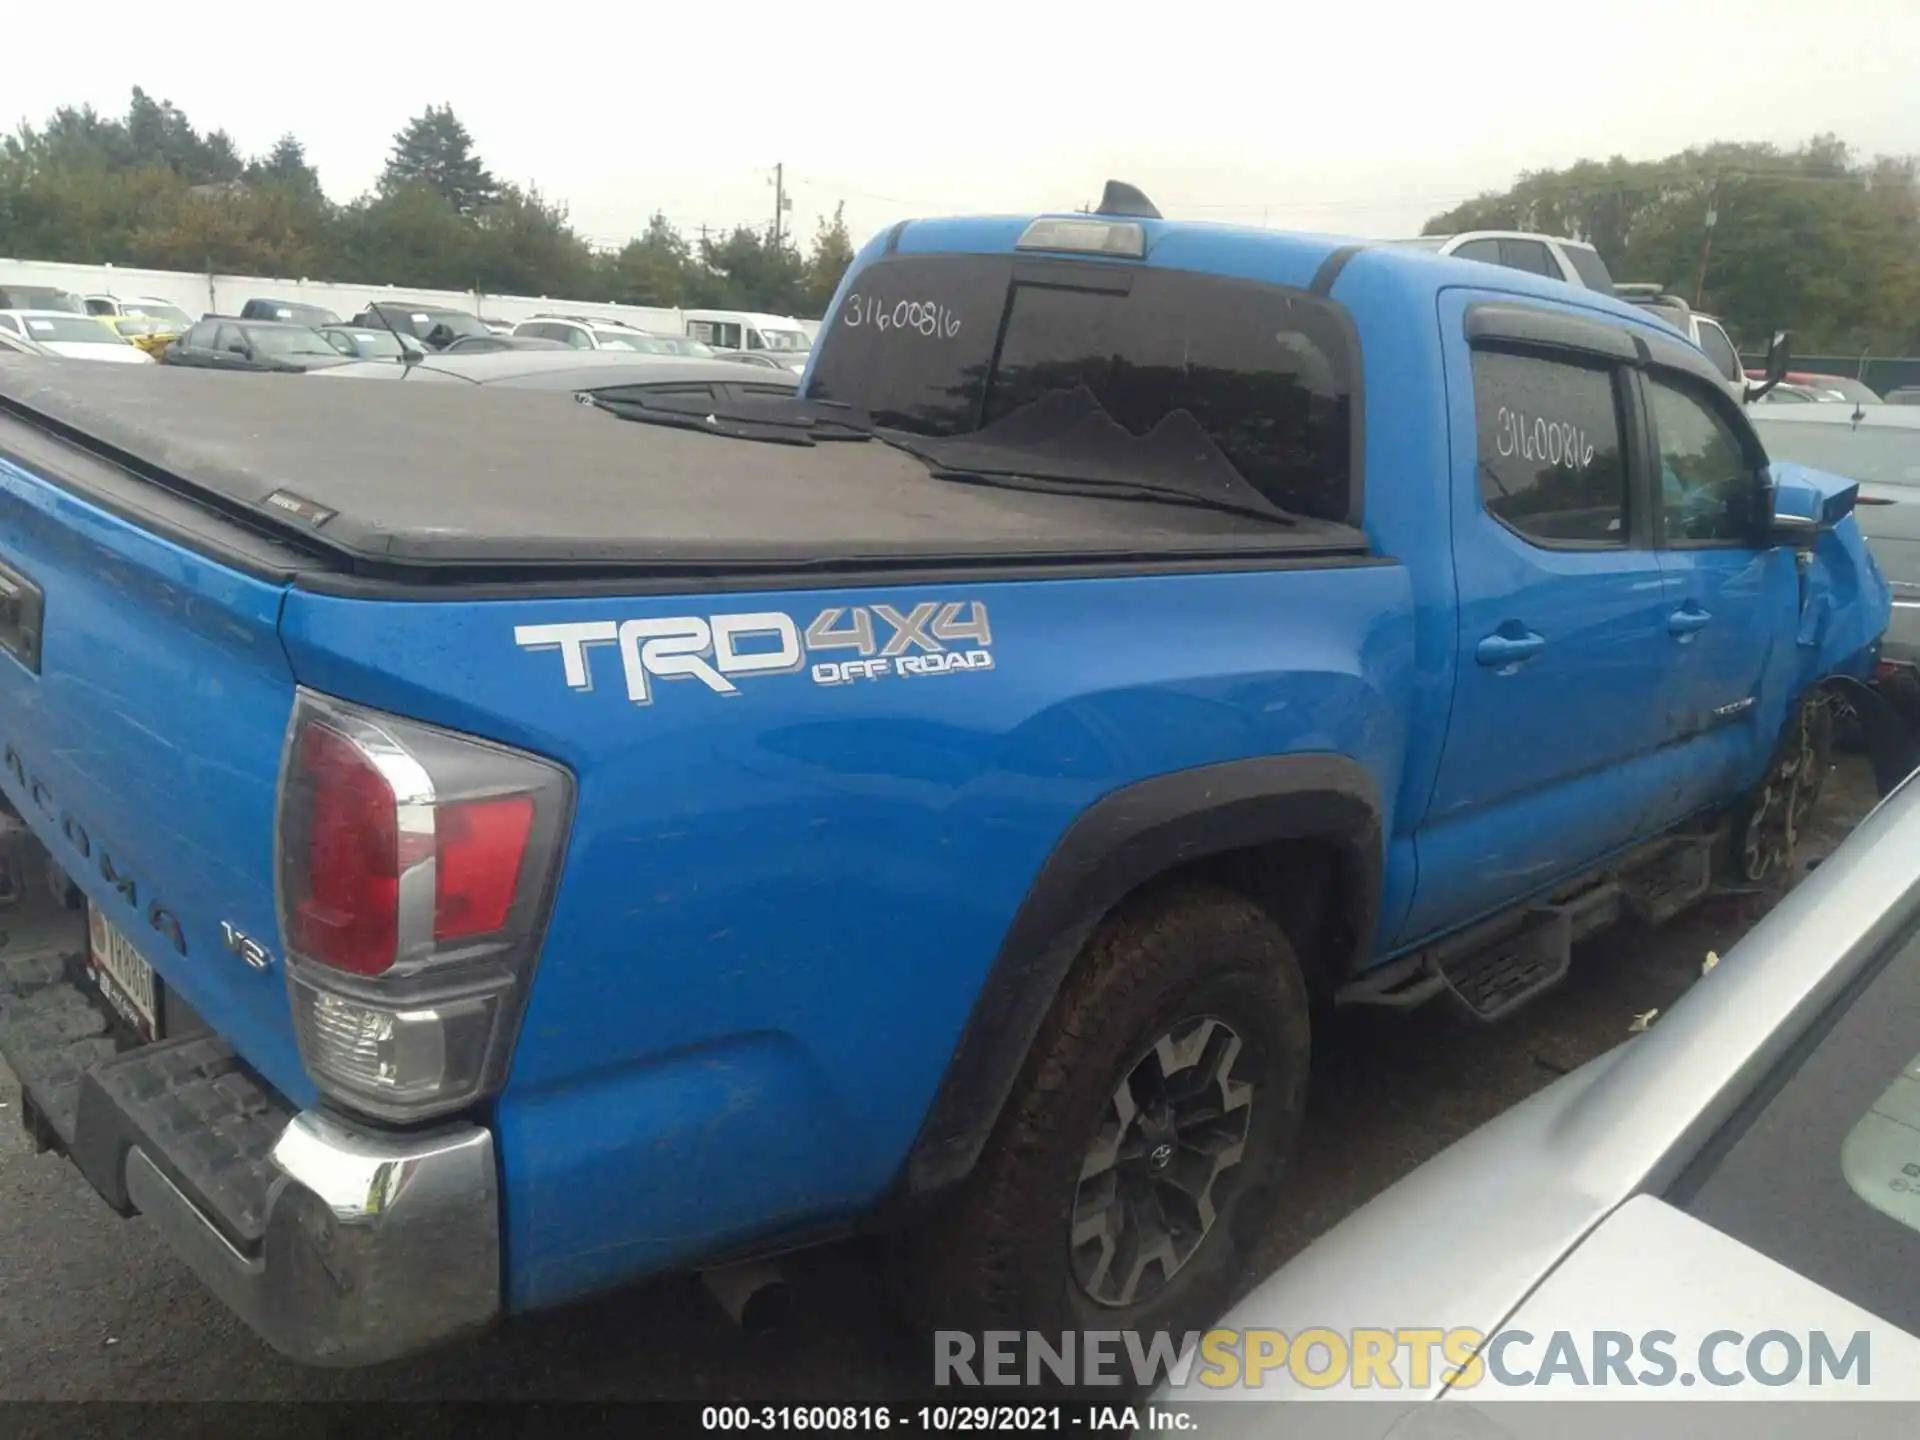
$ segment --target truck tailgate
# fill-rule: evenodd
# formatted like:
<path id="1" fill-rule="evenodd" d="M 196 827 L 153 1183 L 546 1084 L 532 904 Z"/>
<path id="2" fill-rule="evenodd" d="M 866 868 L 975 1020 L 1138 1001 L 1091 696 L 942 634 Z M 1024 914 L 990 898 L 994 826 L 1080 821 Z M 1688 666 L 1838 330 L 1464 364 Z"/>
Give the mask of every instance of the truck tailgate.
<path id="1" fill-rule="evenodd" d="M 162 1024 L 172 1030 L 166 999 L 178 996 L 291 1100 L 308 1104 L 314 1092 L 298 1061 L 284 980 L 270 954 L 277 941 L 272 853 L 277 775 L 295 681 L 276 631 L 284 588 L 278 580 L 245 575 L 148 532 L 0 453 L 0 577 L 41 594 L 38 654 L 15 642 L 0 657 L 0 787 L 67 874 L 158 974 Z M 255 937 L 269 951 L 262 969 L 242 959 L 230 937 Z"/>

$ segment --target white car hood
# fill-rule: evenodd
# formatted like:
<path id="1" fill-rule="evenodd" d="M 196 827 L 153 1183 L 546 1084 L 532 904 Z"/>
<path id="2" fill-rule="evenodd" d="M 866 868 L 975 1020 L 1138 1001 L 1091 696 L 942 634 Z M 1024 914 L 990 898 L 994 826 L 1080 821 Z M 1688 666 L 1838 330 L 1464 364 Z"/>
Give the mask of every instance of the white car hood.
<path id="1" fill-rule="evenodd" d="M 1510 1374 L 1534 1373 L 1534 1382 L 1523 1388 L 1483 1379 L 1470 1389 L 1450 1389 L 1446 1398 L 1477 1404 L 1524 1399 L 1651 1401 L 1920 1401 L 1920 1340 L 1651 1194 L 1621 1206 L 1579 1246 L 1500 1328 L 1537 1337 L 1511 1346 L 1504 1367 Z M 1717 1346 L 1709 1358 L 1723 1376 L 1747 1371 L 1746 1340 L 1770 1331 L 1784 1332 L 1806 1345 L 1811 1332 L 1822 1332 L 1838 1354 L 1862 1331 L 1868 1336 L 1869 1383 L 1857 1386 L 1850 1378 L 1812 1385 L 1808 1365 L 1783 1383 L 1714 1384 L 1696 1367 L 1702 1344 L 1719 1331 L 1736 1332 L 1742 1339 Z M 1582 1384 L 1577 1374 L 1537 1375 L 1550 1336 L 1569 1331 L 1585 1365 L 1594 1332 L 1611 1330 L 1637 1337 L 1664 1330 L 1679 1374 L 1668 1384 Z M 1776 1347 L 1760 1363 L 1785 1369 L 1785 1351 Z M 1626 1365 L 1635 1376 L 1648 1368 L 1636 1354 Z"/>
<path id="2" fill-rule="evenodd" d="M 54 354 L 69 358 L 132 364 L 151 363 L 151 357 L 135 346 L 106 342 L 40 341 L 42 345 Z"/>

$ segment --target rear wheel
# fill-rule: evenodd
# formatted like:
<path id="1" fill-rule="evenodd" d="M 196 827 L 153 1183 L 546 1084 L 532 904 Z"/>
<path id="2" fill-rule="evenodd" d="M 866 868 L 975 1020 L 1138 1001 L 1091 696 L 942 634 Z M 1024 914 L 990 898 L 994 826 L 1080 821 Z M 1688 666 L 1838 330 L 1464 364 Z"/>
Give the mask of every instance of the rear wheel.
<path id="1" fill-rule="evenodd" d="M 1226 888 L 1193 883 L 1142 897 L 1105 923 L 1079 959 L 1032 1050 L 1022 1077 L 976 1170 L 928 1227 L 905 1246 L 901 1278 L 919 1319 L 949 1328 L 1185 1330 L 1215 1321 L 1244 1280 L 1275 1213 L 1279 1185 L 1298 1125 L 1308 1074 L 1308 1007 L 1301 972 L 1286 937 L 1264 912 Z"/>

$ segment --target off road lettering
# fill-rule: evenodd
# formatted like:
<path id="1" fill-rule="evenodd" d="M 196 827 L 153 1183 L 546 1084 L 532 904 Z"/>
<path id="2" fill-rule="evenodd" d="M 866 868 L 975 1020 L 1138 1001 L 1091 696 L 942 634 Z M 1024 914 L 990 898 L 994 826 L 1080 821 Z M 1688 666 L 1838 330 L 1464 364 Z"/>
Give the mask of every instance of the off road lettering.
<path id="1" fill-rule="evenodd" d="M 814 685 L 833 686 L 890 678 L 932 676 L 994 669 L 991 623 L 984 602 L 932 600 L 902 607 L 886 604 L 826 607 L 805 624 L 786 612 L 748 612 L 717 615 L 595 620 L 519 626 L 514 631 L 515 644 L 525 652 L 559 652 L 562 683 L 577 693 L 593 691 L 596 649 L 616 649 L 627 700 L 640 706 L 653 704 L 661 682 L 690 680 L 716 695 L 738 698 L 742 679 L 805 672 Z"/>

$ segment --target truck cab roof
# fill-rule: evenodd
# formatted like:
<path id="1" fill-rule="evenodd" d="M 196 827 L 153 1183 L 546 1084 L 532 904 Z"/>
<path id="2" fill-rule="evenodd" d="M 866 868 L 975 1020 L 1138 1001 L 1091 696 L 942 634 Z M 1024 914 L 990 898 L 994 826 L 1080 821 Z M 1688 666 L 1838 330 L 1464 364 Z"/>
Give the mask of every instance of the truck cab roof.
<path id="1" fill-rule="evenodd" d="M 1439 291 L 1450 286 L 1488 288 L 1487 266 L 1432 253 L 1418 244 L 1220 224 L 1141 217 L 1114 218 L 1073 214 L 906 221 L 872 241 L 856 259 L 855 270 L 886 255 L 946 252 L 1056 254 L 1240 276 L 1310 290 L 1326 266 L 1325 285 L 1330 287 L 1349 263 L 1364 255 L 1364 269 L 1390 269 L 1407 287 Z M 1139 226 L 1144 253 L 1138 256 L 1052 251 L 1036 246 L 1021 247 L 1021 237 L 1038 221 Z M 1646 316 L 1637 308 L 1597 290 L 1583 290 L 1525 271 L 1502 269 L 1498 285 L 1505 292 L 1584 307 L 1644 329 Z"/>

